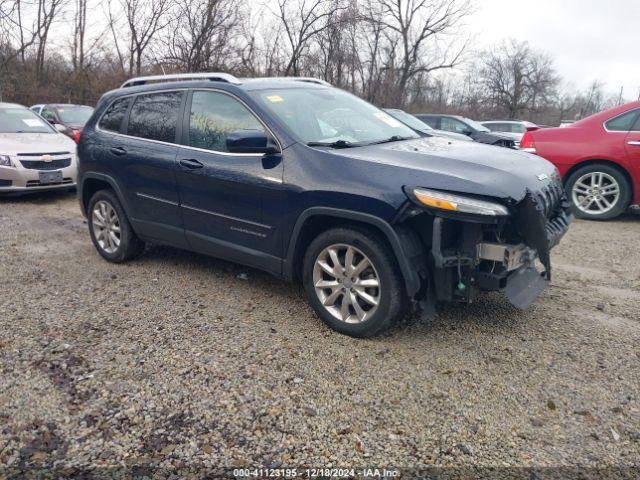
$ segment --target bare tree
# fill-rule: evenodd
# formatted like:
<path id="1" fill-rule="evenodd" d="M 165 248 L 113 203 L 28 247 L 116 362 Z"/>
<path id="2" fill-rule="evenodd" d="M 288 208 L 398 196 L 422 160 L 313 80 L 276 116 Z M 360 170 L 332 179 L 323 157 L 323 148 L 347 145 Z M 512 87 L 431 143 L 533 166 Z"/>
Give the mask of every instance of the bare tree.
<path id="1" fill-rule="evenodd" d="M 289 49 L 287 62 L 283 74 L 288 75 L 299 75 L 301 70 L 301 59 L 316 36 L 330 25 L 329 20 L 337 11 L 347 8 L 331 0 L 278 0 L 278 9 L 276 14 L 284 30 Z"/>
<path id="2" fill-rule="evenodd" d="M 544 104 L 549 102 L 555 94 L 559 80 L 553 66 L 551 58 L 546 54 L 533 51 L 526 42 L 511 40 L 500 45 L 493 49 L 482 54 L 483 61 L 479 72 L 488 94 L 489 100 L 493 102 L 495 107 L 503 110 L 510 119 L 516 118 L 524 112 L 535 112 Z"/>
<path id="3" fill-rule="evenodd" d="M 115 13 L 110 0 L 108 5 L 109 25 L 113 38 L 116 50 L 123 72 L 127 72 L 129 76 L 141 74 L 143 59 L 151 43 L 168 24 L 168 18 L 167 14 L 170 4 L 170 0 L 118 0 L 118 5 L 122 11 Z M 120 46 L 121 40 L 121 29 L 125 30 L 126 50 Z"/>
<path id="4" fill-rule="evenodd" d="M 38 37 L 38 29 L 35 23 L 29 25 L 24 21 L 25 12 L 24 14 L 25 6 L 23 0 L 0 0 L 0 67 L 6 67 L 14 58 L 20 58 L 24 65 L 26 50 L 35 44 Z M 30 6 L 28 3 L 26 7 L 28 10 Z"/>
<path id="5" fill-rule="evenodd" d="M 368 0 L 369 22 L 379 24 L 386 30 L 390 42 L 395 44 L 393 53 L 397 53 L 397 61 L 385 68 L 393 70 L 396 78 L 397 91 L 399 95 L 397 101 L 401 103 L 403 93 L 412 79 L 419 74 L 426 74 L 443 69 L 449 69 L 458 65 L 466 48 L 466 41 L 461 45 L 450 37 L 456 32 L 462 21 L 470 12 L 470 4 L 468 0 Z"/>
<path id="6" fill-rule="evenodd" d="M 37 39 L 36 66 L 36 79 L 41 82 L 43 79 L 43 74 L 45 66 L 45 52 L 51 27 L 60 12 L 61 7 L 65 4 L 66 0 L 38 0 L 37 5 L 36 35 Z"/>
<path id="7" fill-rule="evenodd" d="M 231 40 L 238 29 L 241 18 L 238 8 L 238 3 L 230 0 L 178 0 L 174 6 L 172 27 L 165 41 L 168 48 L 167 60 L 177 66 L 180 70 L 189 71 L 202 71 L 213 68 L 219 68 L 231 55 Z"/>

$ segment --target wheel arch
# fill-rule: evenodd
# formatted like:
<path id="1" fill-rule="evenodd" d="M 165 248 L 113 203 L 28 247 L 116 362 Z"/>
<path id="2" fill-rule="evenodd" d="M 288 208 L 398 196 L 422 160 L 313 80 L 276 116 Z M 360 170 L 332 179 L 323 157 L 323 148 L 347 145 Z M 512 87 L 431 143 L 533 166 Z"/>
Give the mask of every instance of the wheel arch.
<path id="1" fill-rule="evenodd" d="M 126 203 L 125 198 L 120 188 L 115 179 L 108 175 L 94 172 L 90 172 L 83 175 L 82 181 L 78 184 L 78 197 L 80 202 L 81 210 L 85 217 L 87 214 L 87 207 L 92 196 L 98 191 L 104 189 L 112 189 L 115 193 L 122 206 L 126 213 L 128 213 L 128 207 Z"/>
<path id="2" fill-rule="evenodd" d="M 416 267 L 412 268 L 410 259 L 416 247 L 415 233 L 405 227 L 395 228 L 383 219 L 370 214 L 327 207 L 313 207 L 306 210 L 298 217 L 292 232 L 283 265 L 283 276 L 289 280 L 299 282 L 301 274 L 302 260 L 307 247 L 318 234 L 338 225 L 360 225 L 374 230 L 388 243 L 398 263 L 409 297 L 413 298 L 421 289 L 421 280 Z"/>

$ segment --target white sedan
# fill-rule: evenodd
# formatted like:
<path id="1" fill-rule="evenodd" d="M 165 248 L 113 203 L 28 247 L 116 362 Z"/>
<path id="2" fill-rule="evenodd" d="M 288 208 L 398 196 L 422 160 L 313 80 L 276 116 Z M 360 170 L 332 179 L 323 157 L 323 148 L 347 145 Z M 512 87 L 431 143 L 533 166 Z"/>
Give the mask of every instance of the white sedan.
<path id="1" fill-rule="evenodd" d="M 75 142 L 30 110 L 18 104 L 0 103 L 0 193 L 20 193 L 73 187 L 76 183 L 77 171 L 76 146 Z"/>

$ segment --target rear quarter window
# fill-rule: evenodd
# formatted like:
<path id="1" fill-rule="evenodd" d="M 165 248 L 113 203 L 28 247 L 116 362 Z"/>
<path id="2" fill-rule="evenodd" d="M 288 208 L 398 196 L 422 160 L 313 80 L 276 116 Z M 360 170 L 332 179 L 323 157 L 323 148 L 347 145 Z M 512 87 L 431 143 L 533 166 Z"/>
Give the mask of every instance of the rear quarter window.
<path id="1" fill-rule="evenodd" d="M 121 129 L 121 125 L 124 118 L 130 102 L 130 98 L 126 97 L 115 101 L 106 111 L 100 120 L 99 127 L 103 130 L 115 132 L 119 132 Z"/>
<path id="2" fill-rule="evenodd" d="M 640 110 L 632 110 L 616 117 L 610 120 L 605 123 L 606 128 L 608 131 L 619 132 L 628 132 L 633 128 L 636 121 L 640 112 Z"/>

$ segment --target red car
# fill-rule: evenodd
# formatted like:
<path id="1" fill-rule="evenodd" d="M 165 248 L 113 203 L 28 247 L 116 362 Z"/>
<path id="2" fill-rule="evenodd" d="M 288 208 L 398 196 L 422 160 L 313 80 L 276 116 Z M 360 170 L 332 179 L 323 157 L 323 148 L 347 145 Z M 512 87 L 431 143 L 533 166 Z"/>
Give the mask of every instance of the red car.
<path id="1" fill-rule="evenodd" d="M 526 151 L 537 154 L 555 164 L 561 174 L 576 216 L 587 219 L 602 220 L 615 218 L 624 212 L 630 205 L 640 203 L 640 102 L 634 102 L 599 113 L 564 128 L 542 129 L 525 133 L 520 148 Z"/>

